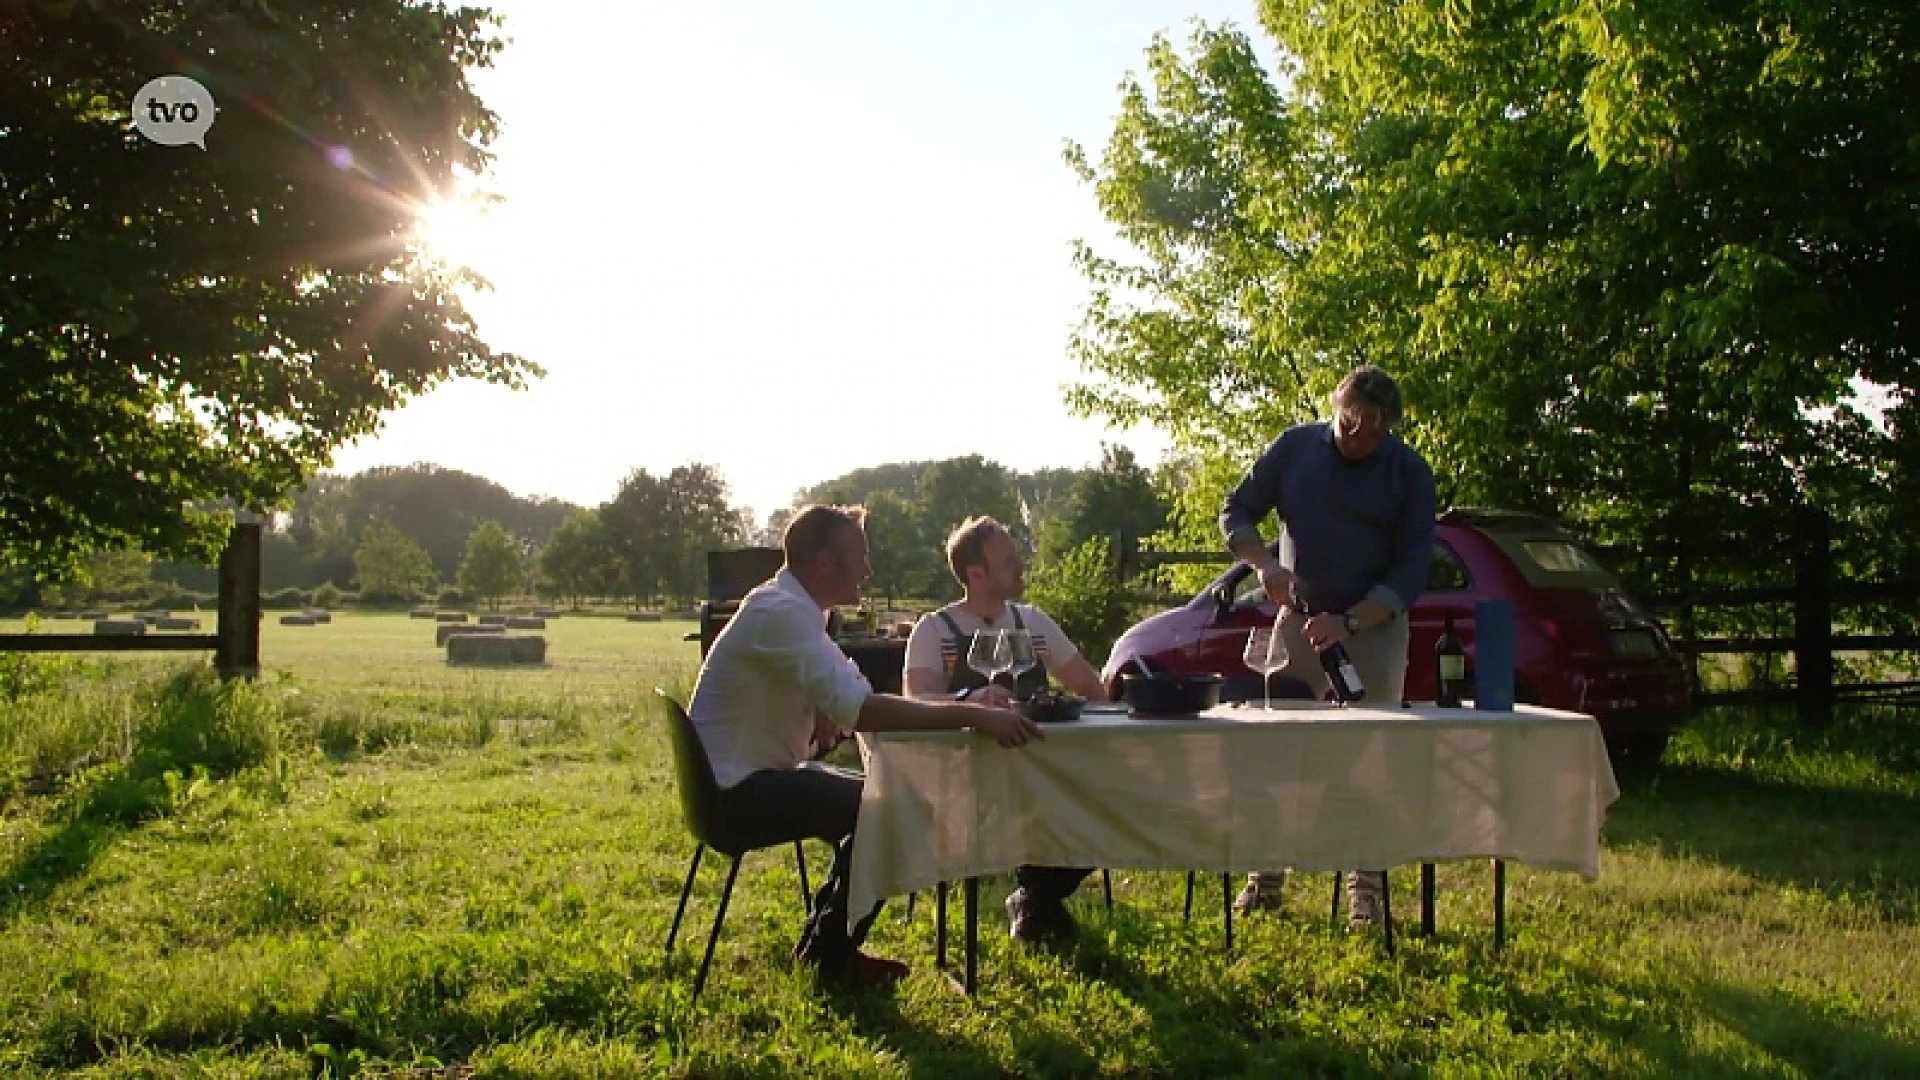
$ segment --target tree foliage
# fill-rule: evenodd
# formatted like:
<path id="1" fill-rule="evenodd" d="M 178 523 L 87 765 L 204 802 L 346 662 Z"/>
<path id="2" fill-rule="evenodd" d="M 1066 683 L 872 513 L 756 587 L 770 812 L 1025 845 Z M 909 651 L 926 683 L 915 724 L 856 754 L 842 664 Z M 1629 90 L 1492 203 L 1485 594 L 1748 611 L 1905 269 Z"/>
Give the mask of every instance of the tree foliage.
<path id="1" fill-rule="evenodd" d="M 1042 562 L 1050 562 L 1094 537 L 1107 538 L 1115 558 L 1125 567 L 1136 567 L 1142 542 L 1164 528 L 1168 510 L 1148 470 L 1139 465 L 1132 451 L 1122 445 L 1103 445 L 1100 467 L 1079 473 L 1060 513 L 1049 520 L 1040 537 L 1039 549 Z"/>
<path id="2" fill-rule="evenodd" d="M 90 550 L 121 547 L 212 561 L 228 534 L 223 506 L 270 507 L 323 466 L 340 445 L 377 430 L 383 413 L 449 379 L 474 378 L 516 385 L 536 368 L 483 342 L 457 291 L 472 278 L 420 259 L 407 242 L 417 205 L 450 188 L 457 172 L 483 173 L 496 120 L 471 89 L 466 72 L 489 64 L 499 47 L 485 9 L 393 0 L 349 0 L 325 5 L 137 3 L 12 4 L 0 32 L 0 235 L 0 386 L 0 559 L 52 574 Z M 126 103 L 155 73 L 184 72 L 208 86 L 220 110 L 204 150 L 149 144 L 131 126 Z"/>
<path id="3" fill-rule="evenodd" d="M 1047 612 L 1096 668 L 1105 660 L 1114 642 L 1134 620 L 1132 597 L 1117 568 L 1108 538 L 1096 535 L 1051 561 L 1034 568 L 1029 574 L 1025 598 Z"/>
<path id="4" fill-rule="evenodd" d="M 719 472 L 710 465 L 696 463 L 677 467 L 664 477 L 655 477 L 643 469 L 635 469 L 623 480 L 615 497 L 598 510 L 621 567 L 627 594 L 640 601 L 659 596 L 688 601 L 705 594 L 705 552 L 740 545 L 748 536 L 740 511 L 730 505 L 727 486 Z"/>
<path id="5" fill-rule="evenodd" d="M 586 597 L 616 595 L 620 590 L 621 570 L 620 561 L 599 511 L 581 510 L 570 515 L 548 539 L 539 556 L 540 569 L 546 581 L 558 594 L 571 600 L 576 606 Z"/>
<path id="6" fill-rule="evenodd" d="M 1410 406 L 1409 436 L 1433 464 L 1443 501 L 1534 510 L 1576 521 L 1603 540 L 1632 542 L 1647 555 L 1639 576 L 1660 585 L 1783 574 L 1778 557 L 1803 507 L 1827 507 L 1844 519 L 1843 560 L 1856 569 L 1913 570 L 1915 421 L 1920 288 L 1902 269 L 1920 255 L 1920 115 L 1910 108 L 1920 48 L 1912 6 L 1742 2 L 1710 8 L 1674 3 L 1488 3 L 1267 0 L 1260 11 L 1283 61 L 1270 73 L 1242 33 L 1199 27 L 1184 53 L 1162 38 L 1147 51 L 1147 79 L 1127 84 L 1114 134 L 1097 164 L 1076 147 L 1068 155 L 1134 252 L 1123 258 L 1080 249 L 1093 294 L 1073 347 L 1093 378 L 1073 395 L 1076 406 L 1123 420 L 1155 419 L 1214 461 L 1244 461 L 1283 427 L 1318 414 L 1333 383 L 1357 362 L 1377 362 L 1399 376 Z M 1887 393 L 1886 423 L 1878 425 L 1856 396 L 1869 383 Z"/>
<path id="7" fill-rule="evenodd" d="M 409 536 L 391 524 L 381 523 L 368 529 L 353 553 L 360 599 L 371 603 L 388 602 L 411 602 L 434 585 L 436 579 L 432 563 L 425 550 Z"/>
<path id="8" fill-rule="evenodd" d="M 458 576 L 459 588 L 470 596 L 485 600 L 493 607 L 497 607 L 499 598 L 520 587 L 526 579 L 524 545 L 496 521 L 485 521 L 476 527 L 468 538 Z"/>

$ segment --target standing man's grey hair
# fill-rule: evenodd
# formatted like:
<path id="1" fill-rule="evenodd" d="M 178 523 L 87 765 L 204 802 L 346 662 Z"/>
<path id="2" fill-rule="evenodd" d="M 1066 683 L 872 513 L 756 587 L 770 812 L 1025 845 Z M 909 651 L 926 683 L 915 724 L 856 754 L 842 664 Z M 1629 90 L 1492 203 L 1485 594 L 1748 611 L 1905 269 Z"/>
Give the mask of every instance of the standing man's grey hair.
<path id="1" fill-rule="evenodd" d="M 1347 410 L 1358 410 L 1375 413 L 1388 428 L 1397 427 L 1403 412 L 1402 396 L 1396 383 L 1386 371 L 1374 365 L 1365 365 L 1351 371 L 1341 382 L 1332 395 L 1331 402 L 1336 413 Z"/>

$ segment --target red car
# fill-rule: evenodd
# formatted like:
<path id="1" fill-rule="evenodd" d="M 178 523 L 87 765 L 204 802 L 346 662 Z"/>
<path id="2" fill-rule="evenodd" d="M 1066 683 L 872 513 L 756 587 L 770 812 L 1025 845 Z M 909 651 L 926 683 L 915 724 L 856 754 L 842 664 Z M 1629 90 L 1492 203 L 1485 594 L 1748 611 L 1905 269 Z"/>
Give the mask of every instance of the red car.
<path id="1" fill-rule="evenodd" d="M 1511 598 L 1516 608 L 1515 695 L 1518 701 L 1595 715 L 1613 752 L 1639 760 L 1656 760 L 1691 706 L 1688 670 L 1659 621 L 1627 594 L 1620 582 L 1555 522 L 1532 515 L 1498 511 L 1455 509 L 1438 518 L 1426 591 L 1410 610 L 1411 636 L 1405 691 L 1408 700 L 1429 701 L 1435 697 L 1434 646 L 1449 611 L 1468 656 L 1469 676 L 1474 652 L 1474 602 L 1486 598 Z M 1272 624 L 1277 611 L 1246 564 L 1239 562 L 1181 608 L 1157 614 L 1132 627 L 1116 642 L 1101 677 L 1117 695 L 1119 675 L 1140 655 L 1156 672 L 1217 673 L 1223 676 L 1222 700 L 1259 700 L 1262 680 L 1241 659 L 1249 629 Z M 1309 696 L 1305 684 L 1275 676 L 1273 696 Z"/>

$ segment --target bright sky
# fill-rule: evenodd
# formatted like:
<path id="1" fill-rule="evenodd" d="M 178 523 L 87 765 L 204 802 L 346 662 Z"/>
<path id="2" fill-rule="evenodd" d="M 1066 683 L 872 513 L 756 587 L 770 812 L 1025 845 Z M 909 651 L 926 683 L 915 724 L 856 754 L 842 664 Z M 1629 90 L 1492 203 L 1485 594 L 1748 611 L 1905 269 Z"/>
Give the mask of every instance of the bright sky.
<path id="1" fill-rule="evenodd" d="M 1185 42 L 1191 17 L 1255 29 L 1254 0 L 709 0 L 705 3 L 490 0 L 511 43 L 476 85 L 504 125 L 490 188 L 506 200 L 483 218 L 438 223 L 439 243 L 495 283 L 474 305 L 484 336 L 548 369 L 526 392 L 452 383 L 391 416 L 385 431 L 336 455 L 339 472 L 427 461 L 489 477 L 516 492 L 598 505 L 635 466 L 660 474 L 695 459 L 719 467 L 739 504 L 763 517 L 802 488 L 861 466 L 979 453 L 1017 470 L 1095 463 L 1102 439 L 1126 442 L 1147 462 L 1159 459 L 1167 440 L 1155 431 L 1120 432 L 1066 414 L 1059 387 L 1081 377 L 1065 346 L 1089 292 L 1069 260 L 1074 238 L 1114 245 L 1088 190 L 1060 160 L 1064 139 L 1103 148 L 1119 104 L 1118 83 L 1160 29 Z"/>

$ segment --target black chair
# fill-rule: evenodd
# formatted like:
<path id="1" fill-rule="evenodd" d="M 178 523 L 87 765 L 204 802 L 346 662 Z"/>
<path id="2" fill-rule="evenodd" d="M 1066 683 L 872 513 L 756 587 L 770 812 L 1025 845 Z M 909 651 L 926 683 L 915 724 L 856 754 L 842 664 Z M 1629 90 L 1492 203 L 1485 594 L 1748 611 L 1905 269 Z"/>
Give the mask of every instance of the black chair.
<path id="1" fill-rule="evenodd" d="M 720 789 L 714 777 L 710 761 L 685 709 L 662 689 L 654 691 L 667 706 L 667 724 L 674 760 L 677 790 L 685 824 L 697 844 L 682 888 L 665 951 L 670 958 L 704 852 L 709 848 L 730 858 L 731 864 L 693 989 L 692 1001 L 696 1003 L 705 982 L 742 859 L 753 848 L 727 830 L 719 808 Z M 800 880 L 803 910 L 810 909 L 811 897 L 801 842 L 792 842 Z"/>

